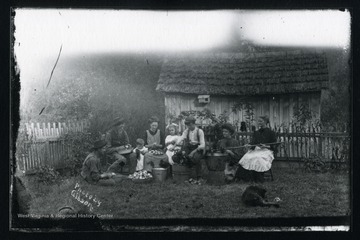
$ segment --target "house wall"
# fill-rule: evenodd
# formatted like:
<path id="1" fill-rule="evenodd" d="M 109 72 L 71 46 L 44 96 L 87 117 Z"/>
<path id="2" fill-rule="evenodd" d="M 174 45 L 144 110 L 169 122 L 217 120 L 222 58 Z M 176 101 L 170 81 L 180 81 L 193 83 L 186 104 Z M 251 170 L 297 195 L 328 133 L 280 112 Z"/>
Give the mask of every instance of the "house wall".
<path id="1" fill-rule="evenodd" d="M 321 93 L 320 92 L 286 94 L 278 95 L 272 95 L 252 97 L 247 98 L 247 101 L 252 103 L 254 107 L 254 118 L 256 119 L 258 116 L 265 115 L 269 116 L 272 128 L 275 124 L 278 126 L 283 123 L 290 123 L 293 118 L 293 110 L 295 105 L 299 103 L 305 103 L 309 105 L 309 108 L 316 119 L 320 119 L 320 101 Z M 232 106 L 242 98 L 240 97 L 218 96 L 210 95 L 210 103 L 206 104 L 198 104 L 197 95 L 177 94 L 165 94 L 165 117 L 166 123 L 170 122 L 170 115 L 178 116 L 183 111 L 187 111 L 191 110 L 200 111 L 206 108 L 218 116 L 226 110 L 229 114 L 229 122 L 232 123 L 244 121 L 246 120 L 246 116 L 245 109 L 236 113 L 232 113 Z M 202 122 L 205 124 L 208 122 Z"/>

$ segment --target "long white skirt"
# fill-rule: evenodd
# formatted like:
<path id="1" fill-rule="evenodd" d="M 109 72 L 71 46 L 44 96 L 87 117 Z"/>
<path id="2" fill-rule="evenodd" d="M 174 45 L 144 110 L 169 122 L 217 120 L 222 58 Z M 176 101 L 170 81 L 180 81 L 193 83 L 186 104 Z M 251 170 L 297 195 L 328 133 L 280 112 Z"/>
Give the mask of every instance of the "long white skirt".
<path id="1" fill-rule="evenodd" d="M 239 164 L 245 169 L 249 170 L 253 170 L 257 172 L 263 172 L 267 171 L 271 169 L 272 162 L 274 158 L 273 152 L 271 150 L 264 148 L 256 147 L 254 150 L 250 150 L 240 159 Z"/>
<path id="2" fill-rule="evenodd" d="M 176 152 L 168 150 L 167 149 L 166 154 L 168 157 L 169 164 L 172 165 L 174 164 L 174 160 L 173 162 L 172 158 L 175 153 Z"/>

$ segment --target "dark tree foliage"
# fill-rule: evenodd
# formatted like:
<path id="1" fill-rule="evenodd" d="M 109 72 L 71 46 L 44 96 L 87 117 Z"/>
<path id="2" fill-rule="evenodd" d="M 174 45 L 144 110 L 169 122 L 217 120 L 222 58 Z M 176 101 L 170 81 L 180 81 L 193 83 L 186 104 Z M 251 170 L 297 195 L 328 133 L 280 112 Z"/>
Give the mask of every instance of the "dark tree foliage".
<path id="1" fill-rule="evenodd" d="M 39 81 L 32 87 L 27 88 L 30 93 L 24 108 L 20 109 L 23 121 L 44 122 L 60 122 L 72 120 L 89 120 L 91 124 L 90 130 L 92 133 L 103 134 L 108 130 L 113 119 L 120 116 L 126 119 L 128 123 L 126 129 L 132 143 L 149 127 L 147 121 L 150 116 L 157 115 L 160 119 L 164 119 L 164 103 L 160 94 L 155 91 L 156 85 L 160 72 L 162 59 L 155 55 L 90 55 L 85 57 L 77 56 L 61 59 L 53 75 L 49 88 L 39 87 L 39 82 L 46 83 L 48 78 L 43 72 L 38 74 Z M 163 128 L 165 123 L 161 122 L 159 127 Z M 44 107 L 43 113 L 39 114 Z"/>
<path id="2" fill-rule="evenodd" d="M 349 50 L 328 50 L 327 53 L 328 58 L 329 82 L 329 89 L 324 92 L 323 98 L 321 104 L 321 122 L 325 128 L 325 130 L 331 131 L 335 131 L 335 126 L 341 124 L 347 124 L 347 130 L 348 132 L 350 127 L 351 111 L 351 81 L 352 81 L 350 73 L 351 69 L 351 58 Z"/>

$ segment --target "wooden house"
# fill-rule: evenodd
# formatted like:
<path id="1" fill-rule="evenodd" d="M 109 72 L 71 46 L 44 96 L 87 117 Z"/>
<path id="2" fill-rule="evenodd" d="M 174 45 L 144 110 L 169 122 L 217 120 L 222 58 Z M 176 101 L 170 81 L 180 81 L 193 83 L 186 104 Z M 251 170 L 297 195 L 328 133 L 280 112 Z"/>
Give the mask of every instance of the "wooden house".
<path id="1" fill-rule="evenodd" d="M 246 120 L 246 115 L 250 114 L 244 109 L 232 113 L 233 104 L 249 102 L 253 107 L 253 117 L 268 115 L 272 126 L 292 122 L 295 106 L 301 104 L 308 106 L 313 118 L 320 118 L 322 91 L 328 87 L 328 68 L 326 54 L 321 52 L 294 51 L 286 52 L 248 53 L 215 53 L 209 54 L 187 55 L 166 58 L 163 63 L 156 90 L 164 93 L 166 117 L 168 123 L 171 115 L 177 116 L 183 111 L 195 110 L 200 111 L 207 108 L 217 116 L 226 111 L 229 115 L 229 122 L 236 123 Z"/>

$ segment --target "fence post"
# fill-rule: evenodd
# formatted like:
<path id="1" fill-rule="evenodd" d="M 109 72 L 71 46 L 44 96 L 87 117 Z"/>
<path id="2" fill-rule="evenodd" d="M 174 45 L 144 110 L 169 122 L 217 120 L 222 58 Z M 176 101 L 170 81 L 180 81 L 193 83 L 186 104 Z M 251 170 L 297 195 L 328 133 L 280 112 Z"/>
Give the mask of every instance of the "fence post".
<path id="1" fill-rule="evenodd" d="M 46 127 L 45 123 L 42 123 L 43 129 L 42 127 L 43 136 L 46 136 Z"/>
<path id="2" fill-rule="evenodd" d="M 46 136 L 50 136 L 50 134 L 51 125 L 49 122 L 47 125 L 48 130 L 47 128 L 47 131 L 48 135 Z"/>
<path id="3" fill-rule="evenodd" d="M 58 123 L 58 128 L 56 128 L 56 136 L 59 137 L 60 137 L 60 123 Z"/>
<path id="4" fill-rule="evenodd" d="M 51 131 L 52 131 L 52 136 L 56 137 L 54 136 L 56 136 L 56 132 L 55 128 L 56 130 L 56 125 L 54 121 L 53 123 L 53 127 Z"/>
<path id="5" fill-rule="evenodd" d="M 31 133 L 34 137 L 35 133 L 34 128 L 34 124 L 32 121 L 31 126 Z"/>
<path id="6" fill-rule="evenodd" d="M 50 140 L 46 139 L 45 144 L 45 157 L 44 155 L 45 161 L 44 160 L 45 164 L 45 165 L 49 166 L 51 156 L 50 155 L 50 146 L 49 141 Z"/>
<path id="7" fill-rule="evenodd" d="M 285 146 L 285 152 L 283 153 L 286 153 L 286 156 L 284 156 L 288 158 L 290 153 L 290 137 L 288 133 L 289 133 L 289 130 L 290 124 L 286 130 L 285 128 L 286 135 L 284 139 L 285 141 L 284 148 Z"/>
<path id="8" fill-rule="evenodd" d="M 309 124 L 307 123 L 305 127 L 305 134 L 306 134 L 304 139 L 305 143 L 305 156 L 308 157 L 309 155 L 309 151 L 310 153 L 309 149 L 310 143 L 309 145 L 308 138 L 309 128 Z"/>
<path id="9" fill-rule="evenodd" d="M 323 137 L 321 133 L 319 134 L 318 143 L 318 156 L 322 156 L 322 139 Z"/>
<path id="10" fill-rule="evenodd" d="M 293 141 L 293 136 L 291 135 L 292 133 L 292 123 L 289 123 L 288 133 L 290 133 L 287 139 L 288 139 L 289 145 L 288 144 L 289 148 L 289 152 L 288 152 L 290 155 L 291 157 L 293 154 L 293 145 L 292 147 Z"/>
<path id="11" fill-rule="evenodd" d="M 66 134 L 66 132 L 67 126 L 65 122 L 63 123 L 62 124 L 62 134 Z"/>
<path id="12" fill-rule="evenodd" d="M 61 127 L 62 123 L 60 122 L 58 122 L 59 130 L 59 135 L 62 135 L 62 125 Z"/>
<path id="13" fill-rule="evenodd" d="M 284 138 L 283 140 L 283 125 L 280 125 L 279 134 L 280 132 L 279 142 L 283 142 Z M 283 154 L 283 148 L 282 150 L 281 145 L 278 145 L 278 149 L 280 154 L 279 154 L 282 158 Z"/>
<path id="14" fill-rule="evenodd" d="M 25 128 L 26 138 L 27 136 L 26 140 L 29 140 L 28 137 L 29 136 L 31 135 L 31 129 L 29 128 L 29 124 L 27 123 L 25 123 Z"/>
<path id="15" fill-rule="evenodd" d="M 34 127 L 33 132 L 34 139 L 38 139 L 36 138 L 40 137 L 41 131 L 42 130 Z"/>

